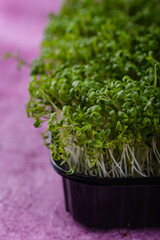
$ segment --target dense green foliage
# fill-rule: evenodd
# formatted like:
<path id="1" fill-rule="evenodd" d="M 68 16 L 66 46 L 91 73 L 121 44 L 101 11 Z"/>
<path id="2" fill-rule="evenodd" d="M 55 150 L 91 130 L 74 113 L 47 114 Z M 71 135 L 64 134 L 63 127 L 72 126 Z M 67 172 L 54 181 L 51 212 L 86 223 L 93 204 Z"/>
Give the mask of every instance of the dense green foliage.
<path id="1" fill-rule="evenodd" d="M 32 78 L 29 86 L 30 100 L 27 105 L 27 114 L 35 119 L 34 123 L 35 127 L 40 127 L 41 123 L 48 120 L 48 129 L 52 134 L 52 138 L 50 148 L 54 159 L 63 163 L 68 163 L 70 172 L 76 171 L 81 173 L 100 176 L 160 176 L 160 170 L 160 44 L 160 0 L 66 0 L 58 17 L 51 13 L 49 22 L 46 28 L 40 56 L 34 61 L 31 73 Z M 48 136 L 46 131 L 44 138 Z"/>

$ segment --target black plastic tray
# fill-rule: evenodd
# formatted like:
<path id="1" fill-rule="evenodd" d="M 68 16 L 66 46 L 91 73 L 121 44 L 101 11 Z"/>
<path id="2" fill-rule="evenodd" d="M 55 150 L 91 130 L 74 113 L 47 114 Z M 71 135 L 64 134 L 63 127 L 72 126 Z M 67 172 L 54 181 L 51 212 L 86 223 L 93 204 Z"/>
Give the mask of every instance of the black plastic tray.
<path id="1" fill-rule="evenodd" d="M 87 176 L 75 173 L 71 175 L 67 175 L 65 170 L 61 167 L 51 158 L 52 167 L 62 176 L 63 180 L 64 193 L 65 197 L 66 210 L 71 213 L 74 219 L 88 226 L 98 228 L 118 228 L 130 226 L 133 228 L 142 227 L 160 227 L 160 178 L 158 177 L 151 178 L 147 177 L 137 178 L 103 178 Z"/>

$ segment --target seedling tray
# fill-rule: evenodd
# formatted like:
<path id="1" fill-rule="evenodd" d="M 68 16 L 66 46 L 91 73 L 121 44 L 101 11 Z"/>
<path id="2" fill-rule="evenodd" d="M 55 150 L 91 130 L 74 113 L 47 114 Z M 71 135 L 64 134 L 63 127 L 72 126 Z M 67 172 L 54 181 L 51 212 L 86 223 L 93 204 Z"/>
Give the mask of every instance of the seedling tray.
<path id="1" fill-rule="evenodd" d="M 144 178 L 101 178 L 88 176 L 77 174 L 67 175 L 65 170 L 61 167 L 51 158 L 52 165 L 58 174 L 62 175 L 65 200 L 66 210 L 71 213 L 74 219 L 90 227 L 110 229 L 108 228 L 120 228 L 130 226 L 133 228 L 142 227 L 160 227 L 160 178 L 156 177 L 152 178 L 148 177 Z"/>

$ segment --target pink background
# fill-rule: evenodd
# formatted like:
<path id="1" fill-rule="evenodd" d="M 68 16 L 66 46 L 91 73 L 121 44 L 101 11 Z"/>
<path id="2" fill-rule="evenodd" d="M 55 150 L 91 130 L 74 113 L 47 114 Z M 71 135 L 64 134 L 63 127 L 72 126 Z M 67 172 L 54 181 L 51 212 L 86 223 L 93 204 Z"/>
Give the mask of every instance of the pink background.
<path id="1" fill-rule="evenodd" d="M 50 12 L 57 12 L 61 4 L 61 0 L 0 0 L 0 99 L 0 240 L 68 240 L 118 240 L 122 239 L 131 240 L 160 240 L 160 230 L 156 229 L 149 230 L 145 229 L 131 231 L 127 229 L 118 230 L 118 229 L 106 231 L 98 231 L 94 229 L 89 229 L 74 221 L 70 215 L 65 211 L 61 178 L 55 173 L 50 165 L 48 150 L 43 146 L 43 142 L 40 133 L 43 129 L 35 129 L 32 125 L 33 119 L 27 119 L 24 106 L 29 97 L 27 90 L 29 81 L 29 69 L 23 67 L 21 71 L 16 71 L 16 64 L 14 60 L 2 60 L 3 54 L 7 51 L 19 50 L 21 57 L 30 62 L 39 55 L 39 47 L 42 36 L 43 30 L 47 21 L 47 14 Z M 123 236 L 127 232 L 129 236 Z"/>

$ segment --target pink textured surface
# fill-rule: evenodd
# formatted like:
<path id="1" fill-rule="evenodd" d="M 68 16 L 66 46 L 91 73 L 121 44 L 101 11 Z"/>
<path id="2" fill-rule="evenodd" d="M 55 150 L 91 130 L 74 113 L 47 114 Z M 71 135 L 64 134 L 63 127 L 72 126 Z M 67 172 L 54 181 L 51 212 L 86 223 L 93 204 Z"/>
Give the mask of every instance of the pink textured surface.
<path id="1" fill-rule="evenodd" d="M 52 169 L 49 162 L 48 151 L 44 146 L 40 134 L 42 130 L 36 129 L 32 126 L 32 119 L 27 119 L 24 106 L 28 98 L 27 90 L 29 79 L 29 70 L 24 68 L 19 73 L 16 69 L 16 63 L 12 60 L 0 61 L 0 240 L 77 240 L 118 240 L 122 239 L 131 240 L 160 240 L 160 230 L 156 229 L 149 230 L 145 229 L 129 231 L 130 230 L 112 230 L 105 232 L 87 228 L 73 221 L 72 217 L 65 211 L 61 179 Z M 21 56 L 29 61 L 35 58 L 39 52 L 39 44 L 41 40 L 43 29 L 46 23 L 47 17 L 47 13 L 52 11 L 56 12 L 60 5 L 60 1 L 56 0 L 15 0 L 0 0 L 0 57 L 7 51 L 20 50 Z M 128 231 L 128 236 L 123 235 Z"/>

